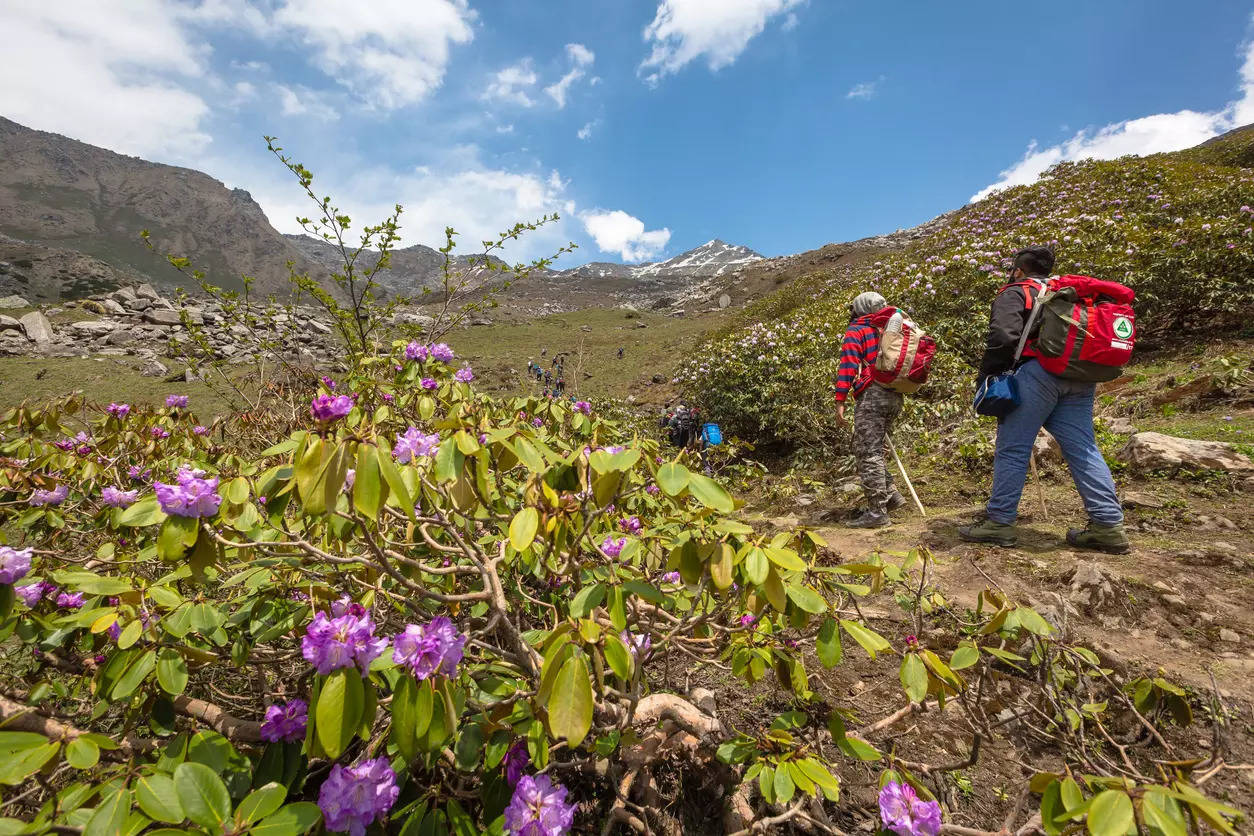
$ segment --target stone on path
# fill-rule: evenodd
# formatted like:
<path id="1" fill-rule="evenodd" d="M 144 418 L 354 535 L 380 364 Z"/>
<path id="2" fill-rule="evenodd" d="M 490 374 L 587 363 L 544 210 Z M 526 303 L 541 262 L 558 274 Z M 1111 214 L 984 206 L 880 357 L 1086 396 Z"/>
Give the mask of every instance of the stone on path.
<path id="1" fill-rule="evenodd" d="M 1191 440 L 1152 432 L 1142 432 L 1134 435 L 1117 455 L 1118 459 L 1138 469 L 1182 468 L 1220 470 L 1232 472 L 1254 470 L 1254 463 L 1247 457 L 1237 452 L 1233 445 L 1223 442 Z"/>
<path id="2" fill-rule="evenodd" d="M 54 336 L 52 325 L 44 314 L 38 311 L 33 311 L 22 316 L 19 321 L 28 339 L 41 348 L 45 348 L 51 344 Z"/>

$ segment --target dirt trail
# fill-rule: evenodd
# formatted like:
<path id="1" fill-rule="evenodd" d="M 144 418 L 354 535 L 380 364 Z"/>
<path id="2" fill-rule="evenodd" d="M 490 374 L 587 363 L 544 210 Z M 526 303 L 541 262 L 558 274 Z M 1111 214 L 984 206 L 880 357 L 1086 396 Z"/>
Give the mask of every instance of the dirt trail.
<path id="1" fill-rule="evenodd" d="M 1033 606 L 1054 623 L 1064 623 L 1071 636 L 1135 670 L 1156 671 L 1203 691 L 1210 691 L 1212 673 L 1225 697 L 1254 701 L 1254 581 L 1250 573 L 1251 523 L 1242 494 L 1192 501 L 1183 486 L 1156 484 L 1151 488 L 1169 499 L 1173 511 L 1129 509 L 1127 521 L 1134 551 L 1119 556 L 1073 550 L 1065 541 L 1067 525 L 1078 526 L 1085 517 L 1072 487 L 1055 480 L 1044 484 L 1052 519 L 1043 521 L 1034 488 L 1025 493 L 1019 545 L 1009 549 L 966 543 L 958 539 L 956 527 L 969 522 L 982 508 L 973 504 L 931 505 L 925 490 L 926 520 L 915 509 L 898 511 L 892 527 L 875 531 L 841 527 L 841 511 L 810 505 L 784 517 L 766 518 L 777 527 L 799 522 L 817 530 L 842 561 L 856 561 L 875 551 L 902 552 L 925 545 L 934 556 L 932 584 L 953 604 L 974 608 L 979 591 L 994 584 L 1014 599 Z M 881 611 L 884 618 L 908 624 L 907 614 L 887 598 Z"/>

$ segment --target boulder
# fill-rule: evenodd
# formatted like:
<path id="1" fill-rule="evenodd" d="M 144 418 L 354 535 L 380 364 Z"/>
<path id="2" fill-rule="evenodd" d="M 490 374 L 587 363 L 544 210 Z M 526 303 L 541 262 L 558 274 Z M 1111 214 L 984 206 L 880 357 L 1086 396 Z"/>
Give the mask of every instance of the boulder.
<path id="1" fill-rule="evenodd" d="M 1063 462 L 1061 449 L 1056 440 L 1048 431 L 1041 429 L 1033 445 L 1033 453 L 1038 461 L 1052 461 Z"/>
<path id="2" fill-rule="evenodd" d="M 22 316 L 19 321 L 26 335 L 27 339 L 35 343 L 38 347 L 44 348 L 51 344 L 54 334 L 51 323 L 43 313 L 38 311 L 33 311 Z"/>
<path id="3" fill-rule="evenodd" d="M 116 329 L 108 334 L 105 340 L 106 344 L 113 346 L 123 346 L 135 342 L 136 338 L 135 331 L 128 329 Z"/>
<path id="4" fill-rule="evenodd" d="M 123 316 L 127 314 L 127 309 L 113 298 L 107 298 L 100 303 L 107 314 L 119 316 Z"/>
<path id="5" fill-rule="evenodd" d="M 12 309 L 30 307 L 29 301 L 17 295 L 8 295 L 10 296 L 0 297 L 0 309 Z"/>
<path id="6" fill-rule="evenodd" d="M 95 337 L 103 336 L 113 331 L 116 327 L 114 323 L 106 320 L 85 320 L 72 323 L 69 328 L 76 336 Z"/>
<path id="7" fill-rule="evenodd" d="M 721 309 L 725 309 L 729 307 L 731 303 L 731 297 L 727 294 L 722 294 L 718 299 L 718 307 Z"/>
<path id="8" fill-rule="evenodd" d="M 1135 426 L 1129 418 L 1123 417 L 1116 417 L 1103 419 L 1103 424 L 1108 431 L 1116 434 L 1125 435 L 1135 434 L 1137 430 Z"/>
<path id="9" fill-rule="evenodd" d="M 156 359 L 149 359 L 141 369 L 141 374 L 148 377 L 165 377 L 169 372 L 168 368 L 160 361 Z"/>
<path id="10" fill-rule="evenodd" d="M 143 318 L 145 322 L 166 327 L 180 325 L 181 319 L 179 311 L 160 309 L 150 309 L 144 313 Z"/>
<path id="11" fill-rule="evenodd" d="M 1191 440 L 1152 432 L 1142 432 L 1134 435 L 1117 455 L 1118 459 L 1137 469 L 1186 468 L 1196 470 L 1219 470 L 1231 472 L 1254 471 L 1254 463 L 1247 457 L 1236 451 L 1233 445 L 1223 442 Z"/>
<path id="12" fill-rule="evenodd" d="M 1166 505 L 1165 501 L 1152 493 L 1139 491 L 1128 491 L 1123 494 L 1122 503 L 1125 508 L 1161 509 Z"/>
<path id="13" fill-rule="evenodd" d="M 137 298 L 143 298 L 158 302 L 161 298 L 159 294 L 150 284 L 144 283 L 133 289 L 134 293 Z"/>
<path id="14" fill-rule="evenodd" d="M 1069 599 L 1074 603 L 1091 611 L 1101 611 L 1115 603 L 1118 582 L 1100 563 L 1089 561 L 1078 561 L 1069 578 Z"/>
<path id="15" fill-rule="evenodd" d="M 7 330 L 22 330 L 22 324 L 18 319 L 5 315 L 0 315 L 0 331 Z"/>

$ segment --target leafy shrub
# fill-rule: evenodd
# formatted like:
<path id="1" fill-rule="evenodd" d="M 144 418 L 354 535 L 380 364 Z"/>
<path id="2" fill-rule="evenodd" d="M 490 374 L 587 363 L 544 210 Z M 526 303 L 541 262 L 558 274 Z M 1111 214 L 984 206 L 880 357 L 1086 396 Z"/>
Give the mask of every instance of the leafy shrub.
<path id="1" fill-rule="evenodd" d="M 1200 162 L 1186 154 L 1058 164 L 1034 185 L 1008 189 L 950 215 L 930 235 L 903 251 L 886 253 L 873 263 L 812 274 L 747 308 L 728 331 L 709 341 L 679 373 L 691 396 L 736 433 L 760 443 L 780 442 L 793 447 L 835 447 L 845 431 L 836 425 L 830 395 L 852 297 L 873 289 L 906 310 L 937 338 L 941 350 L 931 382 L 910 403 L 906 418 L 917 429 L 934 428 L 965 414 L 976 365 L 983 349 L 989 308 L 1018 248 L 1044 242 L 1057 248 L 1057 273 L 1080 273 L 1123 282 L 1136 289 L 1140 347 L 1148 348 L 1240 328 L 1254 305 L 1254 171 L 1215 164 L 1220 145 Z"/>

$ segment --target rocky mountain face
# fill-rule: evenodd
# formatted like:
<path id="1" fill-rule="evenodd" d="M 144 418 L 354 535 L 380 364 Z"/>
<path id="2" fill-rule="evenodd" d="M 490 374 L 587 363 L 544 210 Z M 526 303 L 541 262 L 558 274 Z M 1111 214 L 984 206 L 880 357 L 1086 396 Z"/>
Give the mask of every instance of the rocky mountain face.
<path id="1" fill-rule="evenodd" d="M 419 296 L 425 290 L 437 291 L 443 287 L 444 255 L 432 247 L 420 244 L 396 249 L 392 253 L 388 267 L 377 274 L 376 278 L 389 295 Z M 328 272 L 343 268 L 343 257 L 336 246 L 324 240 L 307 235 L 284 234 L 284 238 L 307 259 L 323 267 Z M 450 270 L 459 277 L 469 277 L 472 286 L 487 280 L 497 273 L 483 267 L 485 261 L 483 256 L 456 255 L 451 258 Z M 377 264 L 378 254 L 368 252 L 362 254 L 359 265 L 365 269 Z M 498 267 L 506 266 L 501 259 L 489 255 L 488 260 Z"/>
<path id="2" fill-rule="evenodd" d="M 304 256 L 270 225 L 259 205 L 242 189 L 227 189 L 222 183 L 200 172 L 129 157 L 54 134 L 31 130 L 0 116 L 0 232 L 20 246 L 71 250 L 98 261 L 118 275 L 106 278 L 139 278 L 163 285 L 188 284 L 162 257 L 167 252 L 187 257 L 215 283 L 225 287 L 240 287 L 240 275 L 254 276 L 259 292 L 284 292 L 288 286 L 286 262 L 292 260 L 305 267 Z M 56 299 L 64 288 L 42 288 L 39 273 L 32 275 L 30 291 L 37 297 Z M 155 251 L 149 250 L 138 234 L 147 228 Z M 307 266 L 316 273 L 320 268 L 312 263 Z"/>

